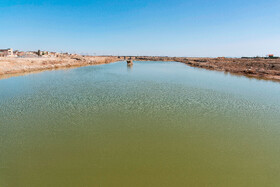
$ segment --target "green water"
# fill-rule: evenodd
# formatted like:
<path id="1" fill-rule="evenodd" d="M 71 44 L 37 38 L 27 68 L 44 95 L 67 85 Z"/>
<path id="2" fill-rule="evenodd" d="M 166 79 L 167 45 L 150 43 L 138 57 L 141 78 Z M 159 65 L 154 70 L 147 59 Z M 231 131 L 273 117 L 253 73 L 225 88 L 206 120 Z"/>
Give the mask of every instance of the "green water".
<path id="1" fill-rule="evenodd" d="M 83 67 L 75 69 L 51 71 L 0 80 L 0 187 L 19 187 L 106 186 L 120 187 L 155 186 L 211 186 L 215 187 L 236 186 L 262 186 L 280 186 L 280 84 L 269 81 L 263 81 L 230 75 L 218 72 L 192 68 L 184 64 L 173 62 L 134 62 L 134 67 L 127 67 L 124 61 L 106 65 Z"/>

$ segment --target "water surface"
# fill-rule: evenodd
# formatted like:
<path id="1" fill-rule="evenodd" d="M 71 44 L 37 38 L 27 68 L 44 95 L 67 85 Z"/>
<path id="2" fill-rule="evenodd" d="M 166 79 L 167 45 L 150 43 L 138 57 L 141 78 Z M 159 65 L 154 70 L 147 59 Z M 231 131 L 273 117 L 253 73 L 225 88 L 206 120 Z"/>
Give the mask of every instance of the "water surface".
<path id="1" fill-rule="evenodd" d="M 181 63 L 173 62 L 134 62 L 133 67 L 127 67 L 123 61 L 111 64 L 45 72 L 0 80 L 0 187 L 75 186 L 189 186 L 280 186 L 280 83 L 250 79 L 217 72 L 193 68 Z"/>

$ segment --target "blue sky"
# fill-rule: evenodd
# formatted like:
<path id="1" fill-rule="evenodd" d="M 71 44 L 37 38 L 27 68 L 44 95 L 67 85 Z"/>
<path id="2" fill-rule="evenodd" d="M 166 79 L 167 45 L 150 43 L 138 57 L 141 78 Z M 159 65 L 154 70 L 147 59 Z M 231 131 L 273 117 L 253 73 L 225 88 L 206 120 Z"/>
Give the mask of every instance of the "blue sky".
<path id="1" fill-rule="evenodd" d="M 6 48 L 10 47 L 21 50 L 40 50 L 60 51 L 85 54 L 138 55 L 196 56 L 206 57 L 225 56 L 231 57 L 264 55 L 271 53 L 280 56 L 280 0 L 274 0 L 193 0 L 90 0 L 0 0 L 0 48 Z"/>

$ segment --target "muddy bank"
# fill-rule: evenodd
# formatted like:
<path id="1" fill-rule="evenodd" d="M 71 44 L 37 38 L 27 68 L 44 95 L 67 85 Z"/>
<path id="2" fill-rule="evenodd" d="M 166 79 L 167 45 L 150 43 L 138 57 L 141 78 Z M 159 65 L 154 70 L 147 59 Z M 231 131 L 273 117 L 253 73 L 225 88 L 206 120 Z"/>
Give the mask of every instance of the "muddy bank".
<path id="1" fill-rule="evenodd" d="M 261 79 L 280 81 L 280 59 L 275 59 L 255 58 L 251 59 L 235 58 L 194 58 L 172 57 L 136 57 L 135 61 L 136 60 L 141 60 L 164 61 L 175 61 L 184 63 L 194 67 L 197 67 L 207 69 L 227 72 L 235 74 L 242 75 L 249 77 L 253 77 Z"/>
<path id="2" fill-rule="evenodd" d="M 86 57 L 80 56 L 76 56 L 74 57 L 60 57 L 38 58 L 0 58 L 0 79 L 12 76 L 16 76 L 16 74 L 21 74 L 25 73 L 42 71 L 47 70 L 65 68 L 84 66 L 91 65 L 105 64 L 118 61 L 119 59 L 116 57 L 92 57 L 88 56 Z"/>

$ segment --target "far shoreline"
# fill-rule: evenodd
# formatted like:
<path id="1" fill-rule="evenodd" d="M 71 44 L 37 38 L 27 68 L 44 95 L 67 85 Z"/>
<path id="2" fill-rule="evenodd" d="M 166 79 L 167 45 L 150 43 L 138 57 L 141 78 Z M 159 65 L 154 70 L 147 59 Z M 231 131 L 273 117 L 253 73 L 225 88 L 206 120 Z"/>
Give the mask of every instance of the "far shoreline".
<path id="1" fill-rule="evenodd" d="M 188 65 L 192 67 L 200 68 L 210 70 L 219 71 L 236 75 L 244 76 L 250 78 L 255 78 L 261 80 L 269 80 L 273 81 L 280 82 L 280 58 L 271 59 L 267 58 L 226 58 L 222 57 L 214 58 L 202 58 L 204 57 L 199 58 L 177 57 L 141 57 L 135 59 L 145 61 L 149 60 L 154 61 L 171 61 L 180 62 Z"/>
<path id="2" fill-rule="evenodd" d="M 51 70 L 73 68 L 85 66 L 106 64 L 115 62 L 120 61 L 128 60 L 143 61 L 171 61 L 180 62 L 188 65 L 192 67 L 196 67 L 205 69 L 210 70 L 221 71 L 226 73 L 230 73 L 234 75 L 239 75 L 262 80 L 270 80 L 280 82 L 280 59 L 252 58 L 247 59 L 243 58 L 199 58 L 177 57 L 166 57 L 144 56 L 136 56 L 132 57 L 120 56 L 94 56 L 68 55 L 70 56 L 56 57 L 34 57 L 30 58 L 8 57 L 0 57 L 0 79 L 3 79 L 21 75 L 26 74 Z"/>

